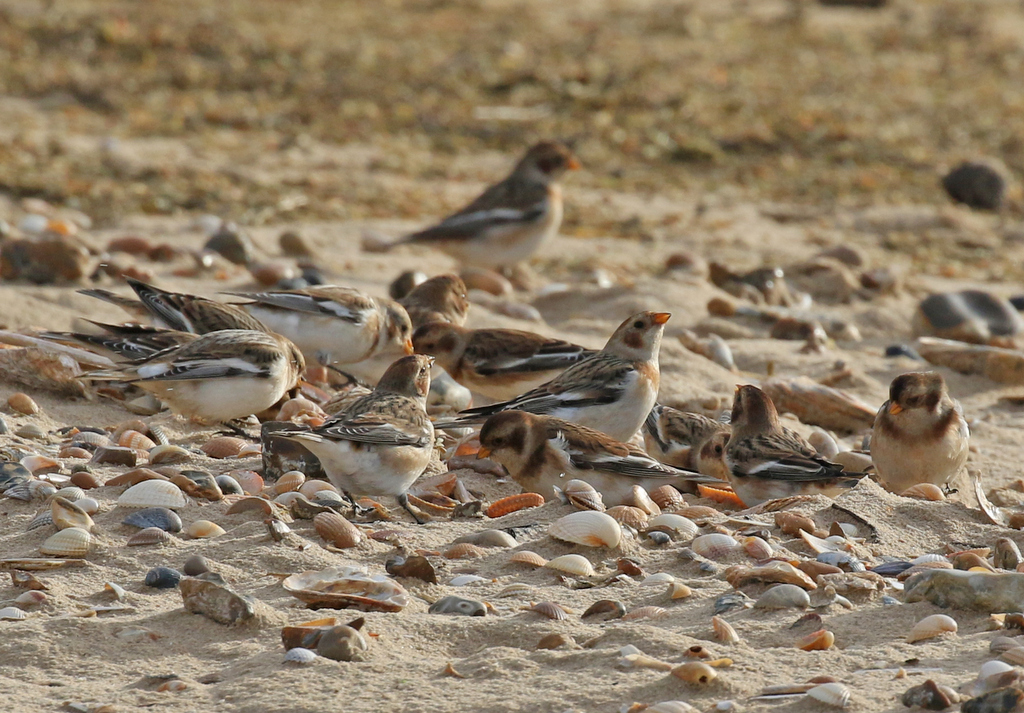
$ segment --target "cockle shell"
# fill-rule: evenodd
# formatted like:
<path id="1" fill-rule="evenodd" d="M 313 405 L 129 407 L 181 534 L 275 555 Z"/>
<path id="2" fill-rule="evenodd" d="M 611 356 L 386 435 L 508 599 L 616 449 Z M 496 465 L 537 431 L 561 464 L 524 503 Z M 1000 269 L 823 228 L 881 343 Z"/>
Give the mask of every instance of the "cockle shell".
<path id="1" fill-rule="evenodd" d="M 324 490 L 329 490 L 337 492 L 336 488 L 332 484 L 322 480 L 314 480 L 306 480 L 299 488 L 299 492 L 305 497 L 312 500 L 316 498 L 317 494 Z"/>
<path id="2" fill-rule="evenodd" d="M 664 511 L 671 511 L 685 505 L 685 501 L 681 493 L 674 487 L 670 485 L 663 485 L 650 490 L 649 494 L 652 500 Z"/>
<path id="3" fill-rule="evenodd" d="M 80 488 L 84 491 L 100 487 L 104 484 L 92 473 L 84 471 L 80 471 L 70 475 L 70 483 L 75 486 Z"/>
<path id="4" fill-rule="evenodd" d="M 710 533 L 712 534 L 703 535 L 694 539 L 690 546 L 697 554 L 712 560 L 721 560 L 726 558 L 736 551 L 740 544 L 731 536 L 720 533 Z"/>
<path id="5" fill-rule="evenodd" d="M 692 589 L 685 584 L 680 582 L 670 582 L 668 588 L 668 595 L 670 599 L 674 600 L 686 598 L 692 595 Z"/>
<path id="6" fill-rule="evenodd" d="M 951 616 L 940 614 L 935 614 L 926 617 L 916 623 L 907 637 L 906 642 L 911 643 L 936 637 L 948 632 L 951 633 L 956 633 L 958 629 L 957 623 Z"/>
<path id="7" fill-rule="evenodd" d="M 147 436 L 135 430 L 128 429 L 122 432 L 117 438 L 117 444 L 120 446 L 134 449 L 149 450 L 154 448 L 158 445 Z"/>
<path id="8" fill-rule="evenodd" d="M 508 561 L 519 564 L 523 564 L 535 567 L 544 567 L 548 561 L 537 553 L 527 550 L 523 550 L 513 554 Z"/>
<path id="9" fill-rule="evenodd" d="M 171 535 L 165 530 L 155 527 L 149 527 L 140 530 L 131 536 L 127 541 L 127 546 L 141 546 L 157 544 L 162 544 L 171 540 Z"/>
<path id="10" fill-rule="evenodd" d="M 503 530 L 491 529 L 487 529 L 461 536 L 453 541 L 453 545 L 465 542 L 473 544 L 480 547 L 493 547 L 508 548 L 515 547 L 518 543 L 513 537 Z"/>
<path id="11" fill-rule="evenodd" d="M 181 519 L 177 514 L 166 508 L 158 507 L 156 508 L 145 508 L 130 513 L 122 520 L 123 524 L 141 528 L 155 527 L 170 532 L 180 532 L 183 526 Z"/>
<path id="12" fill-rule="evenodd" d="M 238 482 L 242 489 L 246 494 L 253 495 L 260 493 L 264 486 L 264 481 L 262 477 L 254 471 L 246 470 L 237 470 L 227 473 Z"/>
<path id="13" fill-rule="evenodd" d="M 17 392 L 8 397 L 8 406 L 13 410 L 24 415 L 33 415 L 39 413 L 39 407 L 33 399 L 23 392 Z"/>
<path id="14" fill-rule="evenodd" d="M 106 486 L 133 486 L 149 480 L 154 480 L 167 481 L 168 477 L 148 468 L 135 468 L 135 469 L 114 477 L 108 480 L 103 484 Z"/>
<path id="15" fill-rule="evenodd" d="M 140 508 L 161 507 L 172 509 L 186 507 L 187 501 L 179 487 L 169 481 L 157 480 L 146 480 L 130 487 L 117 500 L 119 506 Z"/>
<path id="16" fill-rule="evenodd" d="M 586 557 L 578 554 L 566 554 L 552 559 L 542 566 L 577 576 L 593 576 L 595 572 L 591 563 Z"/>
<path id="17" fill-rule="evenodd" d="M 582 510 L 593 510 L 603 512 L 605 509 L 602 496 L 593 486 L 583 480 L 573 479 L 566 483 L 562 493 L 567 501 Z"/>
<path id="18" fill-rule="evenodd" d="M 40 546 L 40 552 L 45 555 L 64 557 L 79 558 L 87 555 L 91 546 L 93 538 L 87 530 L 75 526 L 62 530 L 51 536 Z"/>
<path id="19" fill-rule="evenodd" d="M 796 642 L 796 647 L 805 651 L 820 650 L 827 650 L 833 646 L 835 638 L 833 633 L 825 629 L 821 629 L 803 637 Z"/>
<path id="20" fill-rule="evenodd" d="M 741 640 L 734 628 L 726 621 L 719 616 L 712 616 L 712 625 L 715 639 L 724 643 L 737 643 Z"/>
<path id="21" fill-rule="evenodd" d="M 544 497 L 535 493 L 522 493 L 502 498 L 492 503 L 485 512 L 488 518 L 495 518 L 527 508 L 538 507 L 544 504 Z"/>
<path id="22" fill-rule="evenodd" d="M 362 534 L 358 528 L 341 515 L 333 512 L 324 512 L 316 515 L 313 519 L 314 528 L 324 541 L 341 549 L 345 549 L 357 546 L 362 540 Z"/>
<path id="23" fill-rule="evenodd" d="M 30 521 L 26 527 L 26 531 L 31 531 L 37 529 L 54 525 L 53 518 L 50 510 L 48 509 L 40 512 Z"/>
<path id="24" fill-rule="evenodd" d="M 626 525 L 635 529 L 640 530 L 647 528 L 649 515 L 638 507 L 620 505 L 609 508 L 606 513 L 622 524 Z"/>
<path id="25" fill-rule="evenodd" d="M 243 449 L 247 445 L 244 440 L 231 436 L 217 436 L 206 442 L 200 449 L 211 458 L 220 459 L 233 458 L 239 456 Z"/>
<path id="26" fill-rule="evenodd" d="M 305 475 L 299 471 L 289 471 L 281 475 L 274 484 L 275 491 L 279 494 L 298 490 L 301 485 L 305 482 Z"/>
<path id="27" fill-rule="evenodd" d="M 54 493 L 55 496 L 61 497 L 70 502 L 76 502 L 85 497 L 85 491 L 75 486 L 67 486 L 61 488 Z"/>
<path id="28" fill-rule="evenodd" d="M 185 533 L 188 537 L 196 539 L 218 537 L 227 533 L 223 528 L 209 520 L 197 520 L 192 523 L 185 529 Z"/>
<path id="29" fill-rule="evenodd" d="M 642 586 L 649 586 L 675 582 L 675 577 L 668 573 L 660 572 L 649 575 L 645 577 L 642 583 Z"/>
<path id="30" fill-rule="evenodd" d="M 767 559 L 773 556 L 774 552 L 770 544 L 762 538 L 755 536 L 749 536 L 741 539 L 741 544 L 747 555 L 755 559 Z"/>
<path id="31" fill-rule="evenodd" d="M 39 605 L 46 601 L 47 596 L 44 592 L 36 590 L 30 590 L 21 594 L 13 600 L 15 604 L 21 607 L 29 607 Z"/>
<path id="32" fill-rule="evenodd" d="M 171 464 L 186 461 L 190 456 L 189 450 L 176 445 L 158 445 L 150 450 L 149 455 L 150 464 L 157 465 Z"/>
<path id="33" fill-rule="evenodd" d="M 621 539 L 622 533 L 619 523 L 612 517 L 602 512 L 587 510 L 572 513 L 557 520 L 551 524 L 548 530 L 549 535 L 559 540 L 592 547 L 605 547 L 612 548 L 617 547 Z"/>
<path id="34" fill-rule="evenodd" d="M 845 708 L 849 703 L 851 695 L 849 689 L 837 682 L 822 683 L 807 691 L 807 696 L 827 705 L 840 708 Z"/>
<path id="35" fill-rule="evenodd" d="M 399 611 L 409 603 L 409 596 L 405 589 L 395 581 L 384 575 L 369 575 L 365 570 L 355 567 L 336 567 L 318 571 L 308 571 L 293 575 L 282 581 L 283 588 L 298 599 L 316 607 L 341 608 L 355 608 L 365 611 Z"/>
<path id="36" fill-rule="evenodd" d="M 769 589 L 756 600 L 754 607 L 767 609 L 804 608 L 810 606 L 810 600 L 808 594 L 800 587 L 790 584 L 779 584 Z"/>
<path id="37" fill-rule="evenodd" d="M 298 665 L 307 665 L 313 663 L 318 657 L 317 652 L 301 647 L 295 647 L 286 652 L 284 659 L 285 663 L 292 663 Z"/>
<path id="38" fill-rule="evenodd" d="M 92 530 L 94 524 L 91 516 L 77 504 L 55 494 L 50 500 L 50 513 L 53 524 L 60 530 L 72 527 L 78 527 L 88 531 Z"/>
<path id="39" fill-rule="evenodd" d="M 560 605 L 553 602 L 545 601 L 534 604 L 527 608 L 531 611 L 541 614 L 546 617 L 553 620 L 566 620 L 570 617 L 568 611 Z"/>
<path id="40" fill-rule="evenodd" d="M 0 620 L 21 620 L 27 618 L 28 615 L 21 609 L 16 607 L 11 606 L 0 609 Z"/>
<path id="41" fill-rule="evenodd" d="M 705 685 L 711 682 L 717 677 L 717 673 L 714 668 L 702 662 L 696 661 L 690 661 L 682 664 L 672 669 L 671 674 L 676 677 L 688 683 L 696 685 Z"/>
<path id="42" fill-rule="evenodd" d="M 664 615 L 667 611 L 665 608 L 657 606 L 644 606 L 633 610 L 625 614 L 622 618 L 623 621 L 647 618 L 656 618 Z"/>
<path id="43" fill-rule="evenodd" d="M 680 539 L 690 539 L 696 537 L 699 532 L 699 528 L 693 521 L 686 517 L 675 513 L 665 513 L 651 518 L 648 523 L 648 527 L 662 529 L 677 533 Z"/>
<path id="44" fill-rule="evenodd" d="M 458 544 L 453 545 L 444 551 L 444 556 L 449 559 L 458 559 L 481 558 L 486 556 L 486 552 L 482 548 L 470 543 L 463 542 Z"/>

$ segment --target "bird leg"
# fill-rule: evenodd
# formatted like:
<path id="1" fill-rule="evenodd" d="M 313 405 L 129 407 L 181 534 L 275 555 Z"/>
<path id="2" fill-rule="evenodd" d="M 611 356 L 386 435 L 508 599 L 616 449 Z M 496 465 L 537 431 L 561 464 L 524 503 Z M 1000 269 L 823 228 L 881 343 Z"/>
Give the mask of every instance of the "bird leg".
<path id="1" fill-rule="evenodd" d="M 424 524 L 430 520 L 430 517 L 425 513 L 419 512 L 413 508 L 409 501 L 407 492 L 396 496 L 399 503 L 415 520 L 420 525 Z"/>
<path id="2" fill-rule="evenodd" d="M 223 430 L 218 432 L 222 435 L 234 435 L 252 442 L 260 442 L 262 438 L 258 435 L 253 435 L 244 430 L 240 421 L 235 420 L 221 423 Z"/>

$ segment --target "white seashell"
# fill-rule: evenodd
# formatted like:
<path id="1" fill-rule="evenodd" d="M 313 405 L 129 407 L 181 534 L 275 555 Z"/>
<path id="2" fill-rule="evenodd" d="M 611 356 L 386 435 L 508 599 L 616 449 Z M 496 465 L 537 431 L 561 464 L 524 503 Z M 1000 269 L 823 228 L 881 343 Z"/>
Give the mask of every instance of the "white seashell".
<path id="1" fill-rule="evenodd" d="M 454 586 L 464 586 L 480 582 L 490 581 L 486 578 L 475 575 L 468 574 L 466 575 L 460 575 L 453 578 L 449 581 L 449 585 Z"/>
<path id="2" fill-rule="evenodd" d="M 62 497 L 68 501 L 75 502 L 85 497 L 85 491 L 76 486 L 69 486 L 67 487 L 63 487 L 56 491 L 55 495 Z"/>
<path id="3" fill-rule="evenodd" d="M 675 577 L 668 573 L 661 572 L 659 573 L 655 573 L 648 576 L 642 581 L 642 586 L 657 585 L 668 583 L 670 584 L 675 582 Z"/>
<path id="4" fill-rule="evenodd" d="M 925 554 L 911 560 L 910 561 L 911 565 L 916 565 L 940 562 L 948 562 L 947 558 L 939 554 L 929 553 L 930 554 Z"/>
<path id="5" fill-rule="evenodd" d="M 50 497 L 57 492 L 57 488 L 48 482 L 37 480 L 30 480 L 27 485 L 30 498 L 35 499 L 44 500 Z M 14 489 L 12 488 L 7 491 L 9 497 Z"/>
<path id="6" fill-rule="evenodd" d="M 523 550 L 513 554 L 509 559 L 510 562 L 529 565 L 536 567 L 542 567 L 547 564 L 547 560 L 538 554 L 527 550 Z"/>
<path id="7" fill-rule="evenodd" d="M 839 552 L 846 551 L 846 545 L 848 544 L 844 538 L 838 538 L 838 544 L 832 537 L 825 539 L 819 538 L 801 529 L 799 533 L 801 538 L 810 549 L 816 554 L 820 554 L 824 552 Z"/>
<path id="8" fill-rule="evenodd" d="M 118 506 L 143 508 L 154 507 L 164 507 L 170 509 L 178 509 L 186 506 L 187 501 L 180 488 L 171 482 L 153 479 L 144 481 L 130 487 L 119 497 L 117 502 Z"/>
<path id="9" fill-rule="evenodd" d="M 666 528 L 675 531 L 681 539 L 690 539 L 696 537 L 699 532 L 698 526 L 691 520 L 681 515 L 670 513 L 664 513 L 651 519 L 648 524 L 648 528 Z"/>
<path id="10" fill-rule="evenodd" d="M 592 576 L 596 573 L 591 563 L 586 557 L 578 554 L 566 554 L 552 559 L 542 566 L 547 568 L 568 573 L 577 576 Z"/>
<path id="11" fill-rule="evenodd" d="M 14 599 L 14 603 L 22 607 L 33 606 L 40 604 L 45 601 L 47 597 L 44 592 L 36 590 L 31 590 L 23 593 Z"/>
<path id="12" fill-rule="evenodd" d="M 698 709 L 683 701 L 674 700 L 661 702 L 645 708 L 646 713 L 698 713 Z"/>
<path id="13" fill-rule="evenodd" d="M 842 708 L 846 707 L 849 703 L 851 695 L 849 689 L 840 683 L 832 682 L 816 686 L 807 691 L 808 696 L 818 701 L 827 705 Z"/>
<path id="14" fill-rule="evenodd" d="M 99 509 L 99 504 L 94 498 L 86 497 L 75 502 L 85 512 L 90 515 L 96 514 Z"/>
<path id="15" fill-rule="evenodd" d="M 77 558 L 87 555 L 92 543 L 92 537 L 88 531 L 77 527 L 72 527 L 61 530 L 44 541 L 40 548 L 41 554 Z"/>
<path id="16" fill-rule="evenodd" d="M 21 620 L 27 618 L 28 615 L 22 610 L 16 607 L 11 606 L 0 609 L 0 620 Z"/>
<path id="17" fill-rule="evenodd" d="M 947 632 L 956 633 L 958 629 L 957 623 L 951 616 L 940 614 L 935 614 L 926 617 L 919 621 L 912 629 L 906 640 L 910 643 L 936 637 Z"/>
<path id="18" fill-rule="evenodd" d="M 773 556 L 774 552 L 772 546 L 762 538 L 755 536 L 744 537 L 741 544 L 744 550 L 749 557 L 760 560 L 767 559 Z"/>
<path id="19" fill-rule="evenodd" d="M 274 502 L 281 504 L 287 508 L 291 507 L 292 503 L 300 497 L 303 497 L 299 491 L 295 490 L 291 490 L 282 493 L 275 498 Z"/>
<path id="20" fill-rule="evenodd" d="M 715 639 L 724 643 L 737 643 L 741 640 L 734 628 L 727 621 L 716 615 L 712 617 L 712 625 Z"/>
<path id="21" fill-rule="evenodd" d="M 300 647 L 296 647 L 287 651 L 284 658 L 284 662 L 293 663 L 299 665 L 307 665 L 312 663 L 318 658 L 318 654 L 312 650 Z"/>
<path id="22" fill-rule="evenodd" d="M 739 547 L 739 543 L 731 536 L 720 533 L 713 533 L 697 537 L 691 544 L 691 549 L 699 555 L 715 560 L 720 560 L 725 558 L 734 552 Z"/>
<path id="23" fill-rule="evenodd" d="M 982 665 L 979 670 L 978 677 L 978 681 L 982 681 L 994 675 L 1000 674 L 1013 669 L 1013 666 L 997 660 L 991 660 Z"/>
<path id="24" fill-rule="evenodd" d="M 619 545 L 622 535 L 622 531 L 618 522 L 613 518 L 605 513 L 592 510 L 586 510 L 573 513 L 558 519 L 549 526 L 548 535 L 560 540 L 593 547 L 604 547 L 613 548 Z"/>
<path id="25" fill-rule="evenodd" d="M 769 589 L 756 600 L 753 607 L 767 609 L 804 608 L 810 606 L 809 596 L 805 590 L 795 585 L 789 584 L 779 584 Z"/>

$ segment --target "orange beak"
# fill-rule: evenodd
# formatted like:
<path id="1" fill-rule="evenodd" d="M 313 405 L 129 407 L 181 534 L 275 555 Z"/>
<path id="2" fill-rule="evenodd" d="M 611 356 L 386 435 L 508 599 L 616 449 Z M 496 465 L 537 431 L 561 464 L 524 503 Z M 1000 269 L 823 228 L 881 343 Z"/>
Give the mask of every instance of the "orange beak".
<path id="1" fill-rule="evenodd" d="M 581 164 L 574 156 L 570 156 L 566 164 L 567 170 L 577 170 L 581 168 Z"/>
<path id="2" fill-rule="evenodd" d="M 491 449 L 482 446 L 477 453 L 477 459 L 483 459 L 488 458 L 491 454 Z"/>
<path id="3" fill-rule="evenodd" d="M 889 414 L 894 416 L 900 414 L 904 410 L 898 403 L 892 402 L 887 410 Z"/>
<path id="4" fill-rule="evenodd" d="M 405 355 L 410 355 L 414 354 L 414 348 L 411 339 L 407 339 L 404 343 L 403 347 Z"/>
<path id="5" fill-rule="evenodd" d="M 660 325 L 667 323 L 671 317 L 671 313 L 655 313 L 652 317 L 655 324 Z"/>

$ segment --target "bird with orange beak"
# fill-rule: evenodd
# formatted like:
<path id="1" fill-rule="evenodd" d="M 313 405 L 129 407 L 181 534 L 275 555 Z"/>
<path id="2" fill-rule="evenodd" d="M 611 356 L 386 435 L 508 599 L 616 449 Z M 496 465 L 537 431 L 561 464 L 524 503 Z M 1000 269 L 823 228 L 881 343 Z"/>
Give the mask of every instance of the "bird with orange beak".
<path id="1" fill-rule="evenodd" d="M 628 441 L 635 435 L 656 402 L 660 384 L 659 353 L 665 325 L 671 315 L 664 312 L 641 312 L 625 320 L 611 336 L 603 349 L 571 366 L 554 379 L 508 401 L 462 411 L 456 419 L 435 424 L 437 428 L 461 427 L 480 423 L 500 411 L 518 410 L 541 415 L 547 415 L 599 431 L 619 441 Z"/>

